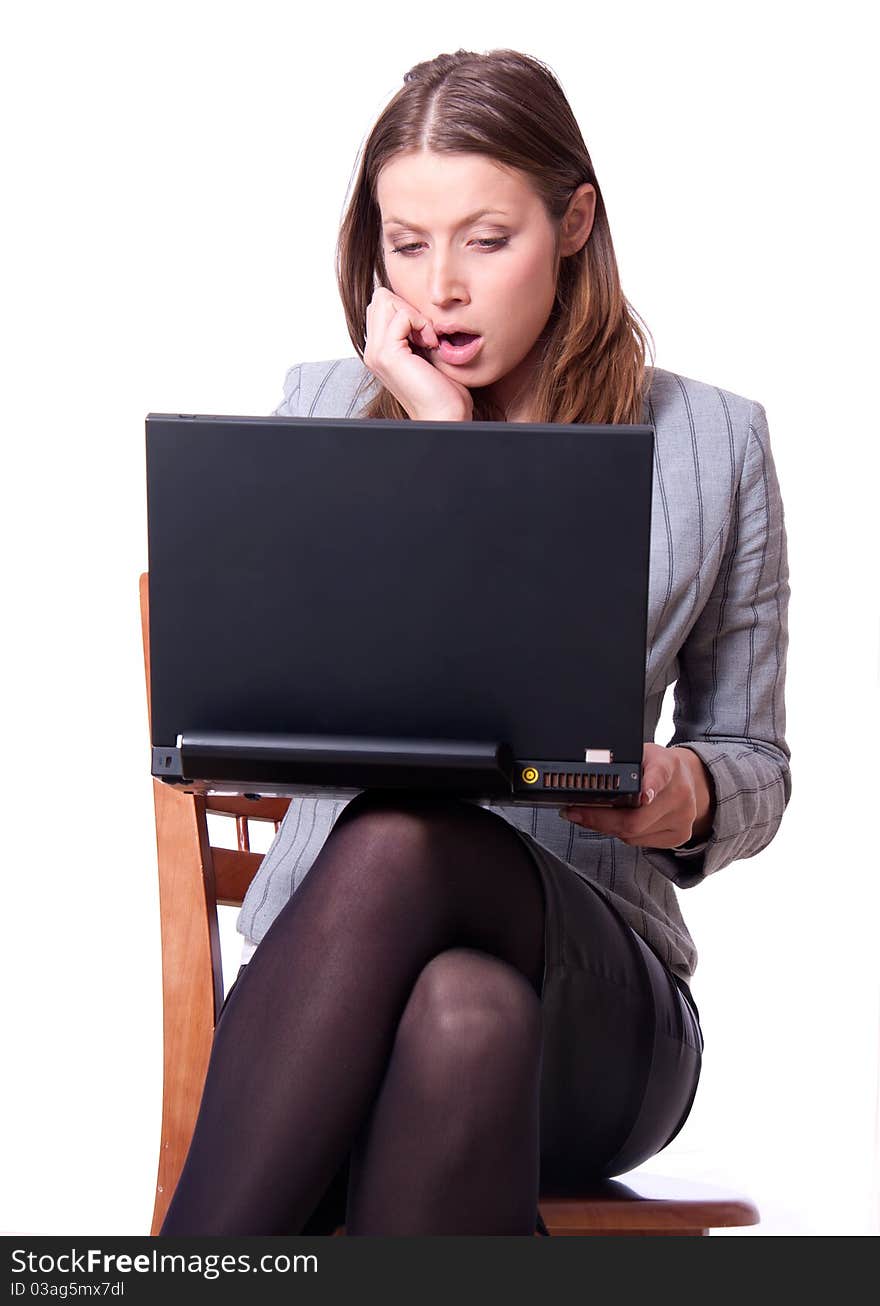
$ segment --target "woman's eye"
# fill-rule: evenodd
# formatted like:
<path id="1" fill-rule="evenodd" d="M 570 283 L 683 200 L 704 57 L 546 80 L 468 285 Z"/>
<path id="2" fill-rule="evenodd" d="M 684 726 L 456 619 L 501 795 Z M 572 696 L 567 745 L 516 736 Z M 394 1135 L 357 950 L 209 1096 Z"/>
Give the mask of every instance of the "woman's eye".
<path id="1" fill-rule="evenodd" d="M 509 237 L 501 237 L 499 238 L 481 238 L 476 241 L 477 244 L 485 248 L 498 248 L 508 243 Z M 410 255 L 419 248 L 421 243 L 417 242 L 401 246 L 396 246 L 392 247 L 392 253 L 401 253 L 406 255 Z"/>

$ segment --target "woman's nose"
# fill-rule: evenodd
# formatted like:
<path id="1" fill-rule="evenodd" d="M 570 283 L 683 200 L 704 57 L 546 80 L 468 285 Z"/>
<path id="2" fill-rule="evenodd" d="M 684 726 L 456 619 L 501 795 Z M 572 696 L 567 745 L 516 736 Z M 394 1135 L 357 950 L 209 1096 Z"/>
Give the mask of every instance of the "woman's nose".
<path id="1" fill-rule="evenodd" d="M 429 272 L 429 295 L 434 304 L 443 304 L 452 299 L 459 300 L 468 298 L 465 282 L 454 258 L 448 255 L 444 256 L 435 255 L 432 260 Z"/>

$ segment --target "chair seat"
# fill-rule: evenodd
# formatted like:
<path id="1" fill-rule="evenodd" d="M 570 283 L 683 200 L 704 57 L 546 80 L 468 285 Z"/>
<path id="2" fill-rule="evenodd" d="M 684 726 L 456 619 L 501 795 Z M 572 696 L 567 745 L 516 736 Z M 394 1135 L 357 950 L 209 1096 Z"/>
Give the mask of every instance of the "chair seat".
<path id="1" fill-rule="evenodd" d="M 759 1222 L 759 1211 L 749 1199 L 731 1190 L 695 1182 L 643 1173 L 632 1173 L 619 1180 L 606 1181 L 578 1196 L 542 1197 L 539 1204 L 541 1214 L 551 1236 L 627 1235 L 700 1235 L 712 1228 L 754 1225 Z"/>
<path id="2" fill-rule="evenodd" d="M 539 1209 L 550 1236 L 703 1236 L 712 1228 L 757 1225 L 760 1215 L 753 1203 L 740 1194 L 722 1188 L 679 1179 L 636 1173 L 619 1180 L 602 1181 L 581 1195 L 540 1198 Z M 335 1230 L 334 1236 L 345 1236 L 343 1224 Z"/>

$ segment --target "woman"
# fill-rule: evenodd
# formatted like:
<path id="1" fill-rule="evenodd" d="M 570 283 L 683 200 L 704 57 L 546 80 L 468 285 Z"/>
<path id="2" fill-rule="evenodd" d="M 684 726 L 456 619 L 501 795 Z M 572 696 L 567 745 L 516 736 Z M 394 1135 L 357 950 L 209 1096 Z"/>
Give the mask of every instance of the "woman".
<path id="1" fill-rule="evenodd" d="M 554 810 L 362 793 L 347 805 L 329 798 L 295 800 L 244 901 L 238 924 L 247 942 L 241 970 L 220 1017 L 193 1144 L 162 1230 L 166 1234 L 319 1233 L 345 1223 L 348 1234 L 532 1234 L 540 1195 L 575 1193 L 597 1178 L 624 1173 L 666 1146 L 688 1117 L 699 1078 L 702 1036 L 688 983 L 697 961 L 674 891 L 766 846 L 777 830 L 791 790 L 784 704 L 788 570 L 783 515 L 763 407 L 740 396 L 645 365 L 644 338 L 622 292 L 601 193 L 577 124 L 553 74 L 533 58 L 506 50 L 446 55 L 413 68 L 369 136 L 339 240 L 338 282 L 357 358 L 292 367 L 280 414 L 426 420 L 653 423 L 656 433 L 643 791 L 638 808 Z M 675 735 L 667 748 L 652 743 L 665 688 L 675 680 Z"/>

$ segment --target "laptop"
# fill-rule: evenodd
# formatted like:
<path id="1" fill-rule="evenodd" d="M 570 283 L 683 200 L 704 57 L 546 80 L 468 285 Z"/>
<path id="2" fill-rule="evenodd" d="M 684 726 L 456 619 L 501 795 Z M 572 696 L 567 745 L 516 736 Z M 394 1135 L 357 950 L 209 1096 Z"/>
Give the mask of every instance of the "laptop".
<path id="1" fill-rule="evenodd" d="M 152 775 L 187 792 L 352 797 L 367 787 L 444 794 L 487 804 L 636 806 L 641 785 L 654 430 L 646 425 L 545 424 L 151 414 L 146 418 Z"/>

